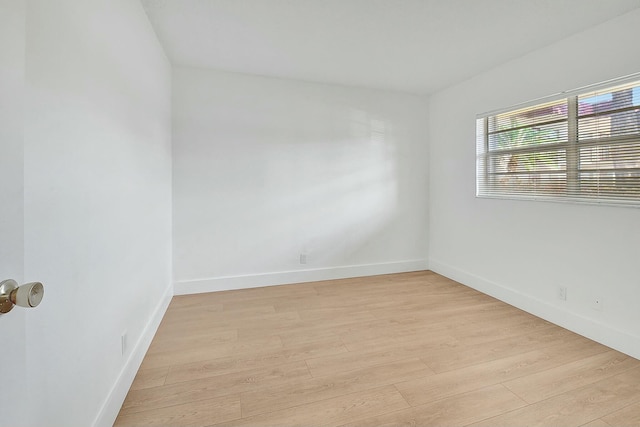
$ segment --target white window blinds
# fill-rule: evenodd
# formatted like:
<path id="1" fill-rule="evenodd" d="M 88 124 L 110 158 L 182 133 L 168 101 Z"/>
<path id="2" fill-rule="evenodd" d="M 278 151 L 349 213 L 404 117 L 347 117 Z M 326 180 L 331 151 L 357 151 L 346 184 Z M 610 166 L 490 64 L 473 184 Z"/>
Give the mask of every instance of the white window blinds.
<path id="1" fill-rule="evenodd" d="M 476 124 L 477 146 L 477 196 L 482 197 L 497 197 L 577 201 L 640 206 L 640 80 L 566 93 L 563 98 L 511 110 L 479 116 Z"/>

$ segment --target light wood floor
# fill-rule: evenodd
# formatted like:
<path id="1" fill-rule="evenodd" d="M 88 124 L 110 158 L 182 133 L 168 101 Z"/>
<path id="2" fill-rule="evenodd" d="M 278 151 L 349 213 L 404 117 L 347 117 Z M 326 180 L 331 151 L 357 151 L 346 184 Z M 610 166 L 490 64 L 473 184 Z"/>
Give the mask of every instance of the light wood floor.
<path id="1" fill-rule="evenodd" d="M 116 421 L 116 426 L 344 426 L 450 426 L 640 426 L 640 362 L 427 270 L 420 272 L 174 297 Z"/>

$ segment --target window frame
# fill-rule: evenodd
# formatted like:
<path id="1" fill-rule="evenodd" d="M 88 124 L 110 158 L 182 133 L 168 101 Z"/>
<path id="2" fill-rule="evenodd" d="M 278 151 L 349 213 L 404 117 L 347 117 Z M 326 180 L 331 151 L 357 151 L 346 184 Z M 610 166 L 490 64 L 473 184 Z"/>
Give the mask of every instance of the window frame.
<path id="1" fill-rule="evenodd" d="M 578 135 L 579 122 L 581 118 L 579 107 L 579 97 L 591 92 L 616 88 L 621 85 L 633 83 L 640 85 L 640 73 L 635 73 L 630 75 L 579 88 L 497 110 L 490 111 L 476 116 L 476 198 L 486 198 L 520 200 L 528 200 L 630 207 L 640 208 L 640 193 L 629 198 L 617 198 L 610 195 L 586 197 L 581 188 L 581 183 L 587 180 L 581 180 L 580 157 L 580 149 L 587 147 L 599 147 L 622 146 L 631 143 L 640 144 L 640 129 L 631 135 L 588 138 L 583 139 Z M 520 126 L 501 131 L 490 131 L 489 120 L 501 114 L 509 113 L 563 100 L 566 105 L 567 140 L 519 147 L 494 149 L 490 147 L 490 135 L 517 129 L 564 122 L 558 119 Z M 517 176 L 517 173 L 492 171 L 492 159 L 502 155 L 552 152 L 553 150 L 564 151 L 564 171 L 555 173 L 565 175 L 564 184 L 566 189 L 560 194 L 538 194 L 534 188 L 531 194 L 513 190 L 500 190 L 493 176 Z M 617 168 L 610 171 L 636 172 L 635 168 Z M 640 104 L 629 108 L 640 111 Z M 620 109 L 610 110 L 617 114 Z M 640 156 L 640 150 L 635 155 Z"/>

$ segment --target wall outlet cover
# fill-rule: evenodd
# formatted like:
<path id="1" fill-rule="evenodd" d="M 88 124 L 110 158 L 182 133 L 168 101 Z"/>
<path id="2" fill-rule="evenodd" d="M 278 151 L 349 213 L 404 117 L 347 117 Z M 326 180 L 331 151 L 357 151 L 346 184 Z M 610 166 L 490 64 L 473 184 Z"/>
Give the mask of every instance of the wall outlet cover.
<path id="1" fill-rule="evenodd" d="M 567 287 L 563 286 L 560 286 L 558 289 L 558 298 L 563 301 L 566 301 L 567 299 Z"/>

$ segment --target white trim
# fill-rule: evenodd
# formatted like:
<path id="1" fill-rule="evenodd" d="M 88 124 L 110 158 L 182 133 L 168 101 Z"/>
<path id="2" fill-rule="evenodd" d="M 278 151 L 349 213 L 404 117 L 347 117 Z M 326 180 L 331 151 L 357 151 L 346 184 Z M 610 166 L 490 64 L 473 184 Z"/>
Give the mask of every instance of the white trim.
<path id="1" fill-rule="evenodd" d="M 603 198 L 599 199 L 593 198 L 584 198 L 567 196 L 551 197 L 546 196 L 511 195 L 489 194 L 476 194 L 476 198 L 483 199 L 515 200 L 518 201 L 532 201 L 541 202 L 560 203 L 597 206 L 610 207 L 623 207 L 636 209 L 640 208 L 640 203 L 636 201 Z"/>
<path id="2" fill-rule="evenodd" d="M 504 286 L 432 258 L 428 260 L 431 270 L 495 298 L 583 336 L 636 358 L 640 359 L 640 336 L 634 335 L 575 313 L 570 312 L 547 302 Z"/>
<path id="3" fill-rule="evenodd" d="M 193 280 L 183 280 L 175 282 L 174 289 L 175 295 L 181 295 L 220 291 L 307 282 L 367 276 L 425 270 L 429 267 L 426 259 L 419 259 L 385 263 L 358 265 L 313 269 L 256 274 L 206 278 Z"/>
<path id="4" fill-rule="evenodd" d="M 135 345 L 123 367 L 118 377 L 104 402 L 93 423 L 93 427 L 111 427 L 114 423 L 134 379 L 147 351 L 173 296 L 173 286 L 169 285 L 165 291 L 158 305 L 151 316 L 139 339 Z"/>

